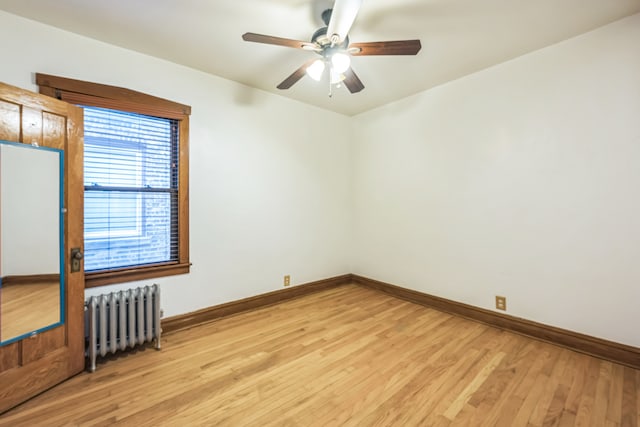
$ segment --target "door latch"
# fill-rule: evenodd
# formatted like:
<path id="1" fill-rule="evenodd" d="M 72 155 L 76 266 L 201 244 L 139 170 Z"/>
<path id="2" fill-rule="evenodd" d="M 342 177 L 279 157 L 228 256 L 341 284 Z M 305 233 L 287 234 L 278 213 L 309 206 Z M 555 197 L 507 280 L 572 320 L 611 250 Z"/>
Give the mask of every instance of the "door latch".
<path id="1" fill-rule="evenodd" d="M 80 248 L 72 248 L 71 251 L 71 272 L 79 272 L 81 267 L 81 261 L 83 258 L 83 254 Z"/>

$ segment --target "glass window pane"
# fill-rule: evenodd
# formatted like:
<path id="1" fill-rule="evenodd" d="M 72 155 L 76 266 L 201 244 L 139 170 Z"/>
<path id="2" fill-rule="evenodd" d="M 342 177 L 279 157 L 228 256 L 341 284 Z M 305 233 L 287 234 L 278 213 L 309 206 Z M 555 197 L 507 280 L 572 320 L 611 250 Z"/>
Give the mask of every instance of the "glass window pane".
<path id="1" fill-rule="evenodd" d="M 137 114 L 85 106 L 85 157 L 84 170 L 85 192 L 85 271 L 101 270 L 177 260 L 177 152 L 178 138 L 176 121 Z"/>
<path id="2" fill-rule="evenodd" d="M 142 193 L 87 191 L 85 195 L 86 204 L 91 206 L 90 210 L 85 208 L 85 270 L 90 271 L 170 261 L 177 241 L 174 237 L 177 232 L 176 218 L 172 213 L 172 205 L 177 202 L 177 193 Z M 136 211 L 143 211 L 144 215 L 131 215 Z M 104 215 L 107 211 L 114 215 Z"/>

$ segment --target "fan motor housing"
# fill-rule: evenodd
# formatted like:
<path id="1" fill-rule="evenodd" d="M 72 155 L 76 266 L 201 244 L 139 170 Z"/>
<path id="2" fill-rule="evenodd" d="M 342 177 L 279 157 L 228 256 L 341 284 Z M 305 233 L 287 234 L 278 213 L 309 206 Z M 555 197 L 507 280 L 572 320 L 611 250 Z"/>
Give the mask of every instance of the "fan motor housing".
<path id="1" fill-rule="evenodd" d="M 323 27 L 315 31 L 310 41 L 319 45 L 323 49 L 317 53 L 323 56 L 330 56 L 331 53 L 335 51 L 348 49 L 349 41 L 348 35 L 340 44 L 331 45 L 331 41 L 327 34 L 328 27 Z"/>
<path id="2" fill-rule="evenodd" d="M 322 27 L 314 32 L 313 36 L 312 34 L 311 42 L 316 43 L 317 43 L 322 46 L 324 46 L 330 42 L 329 38 L 326 36 L 328 28 L 329 27 Z"/>

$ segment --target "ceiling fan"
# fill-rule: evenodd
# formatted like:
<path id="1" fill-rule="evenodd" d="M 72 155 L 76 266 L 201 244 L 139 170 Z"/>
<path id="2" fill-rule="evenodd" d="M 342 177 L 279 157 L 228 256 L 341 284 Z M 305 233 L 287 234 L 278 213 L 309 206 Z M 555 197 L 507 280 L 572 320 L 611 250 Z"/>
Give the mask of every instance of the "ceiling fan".
<path id="1" fill-rule="evenodd" d="M 351 93 L 361 92 L 364 86 L 351 67 L 350 56 L 389 55 L 416 55 L 421 48 L 420 40 L 408 40 L 354 43 L 350 43 L 348 35 L 362 3 L 362 0 L 336 0 L 332 9 L 325 10 L 322 14 L 322 19 L 326 26 L 316 30 L 309 42 L 253 33 L 246 33 L 241 37 L 246 41 L 275 45 L 307 50 L 317 53 L 321 58 L 312 59 L 306 62 L 278 85 L 277 89 L 288 89 L 297 82 L 306 74 L 316 81 L 320 81 L 326 68 L 329 70 L 330 97 L 332 85 L 343 83 Z"/>

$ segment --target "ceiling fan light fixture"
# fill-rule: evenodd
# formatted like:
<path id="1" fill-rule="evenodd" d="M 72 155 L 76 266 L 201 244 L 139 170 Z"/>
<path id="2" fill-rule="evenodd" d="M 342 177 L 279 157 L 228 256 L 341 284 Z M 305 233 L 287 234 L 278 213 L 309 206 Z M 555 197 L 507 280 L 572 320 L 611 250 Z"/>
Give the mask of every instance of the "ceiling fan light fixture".
<path id="1" fill-rule="evenodd" d="M 333 69 L 331 69 L 330 76 L 330 83 L 333 84 L 338 84 L 342 82 L 346 78 L 344 74 L 340 73 L 338 73 Z"/>
<path id="2" fill-rule="evenodd" d="M 354 94 L 363 90 L 364 86 L 354 71 L 351 67 L 351 56 L 398 55 L 416 55 L 421 49 L 421 40 L 394 40 L 375 42 L 350 43 L 349 32 L 357 15 L 363 0 L 330 0 L 334 7 L 323 10 L 322 19 L 326 26 L 318 29 L 313 34 L 310 41 L 304 41 L 248 32 L 241 36 L 244 41 L 287 47 L 315 52 L 322 59 L 311 58 L 275 87 L 282 90 L 289 89 L 307 74 L 315 81 L 322 81 L 326 67 L 330 68 L 327 76 L 330 97 L 332 87 L 340 87 L 342 81 L 350 93 Z"/>
<path id="3" fill-rule="evenodd" d="M 312 79 L 316 81 L 320 81 L 321 78 L 325 68 L 325 64 L 323 60 L 321 59 L 316 59 L 308 68 L 307 66 L 306 72 Z"/>
<path id="4" fill-rule="evenodd" d="M 332 70 L 338 74 L 342 74 L 348 70 L 350 66 L 350 56 L 344 53 L 340 52 L 335 52 L 331 57 Z"/>

